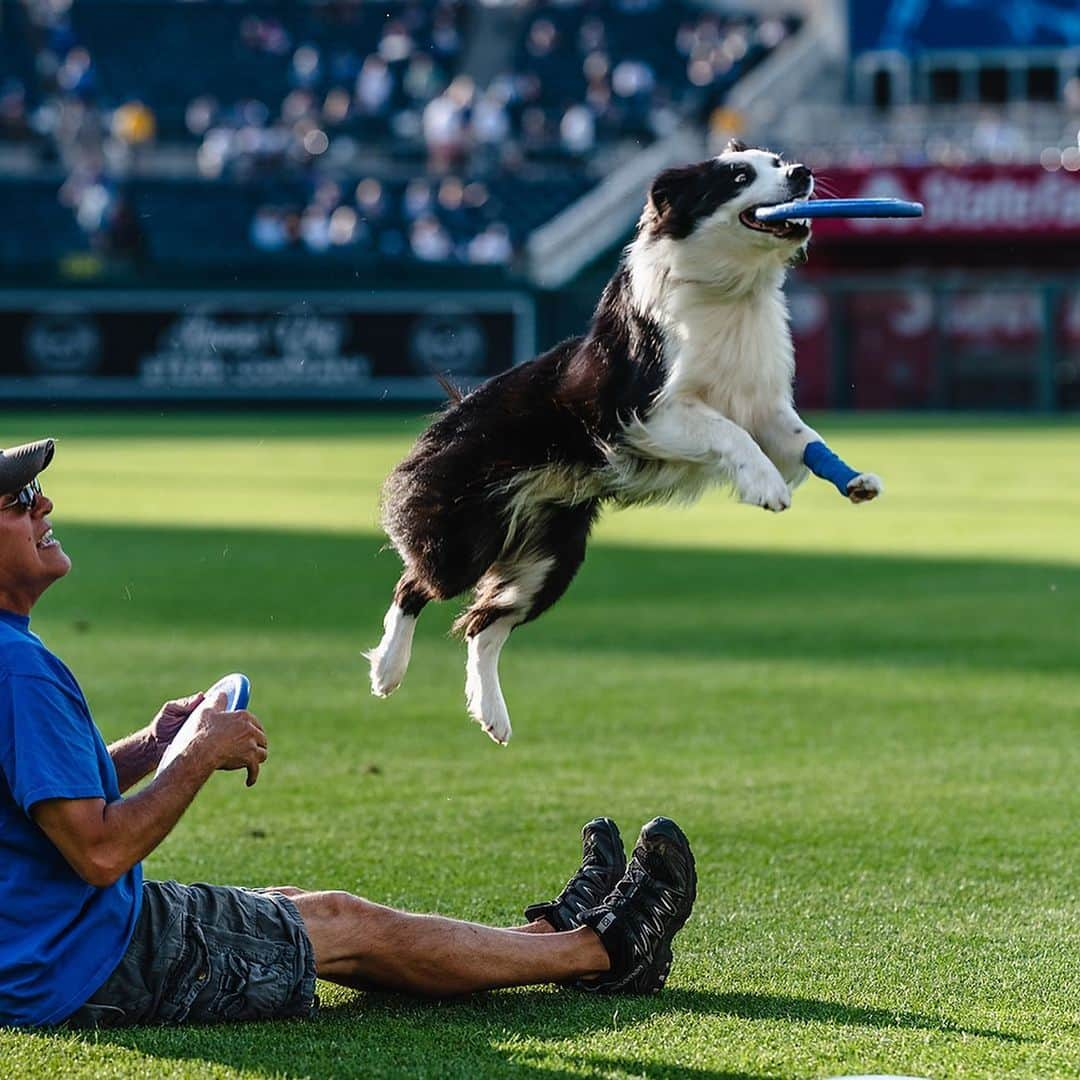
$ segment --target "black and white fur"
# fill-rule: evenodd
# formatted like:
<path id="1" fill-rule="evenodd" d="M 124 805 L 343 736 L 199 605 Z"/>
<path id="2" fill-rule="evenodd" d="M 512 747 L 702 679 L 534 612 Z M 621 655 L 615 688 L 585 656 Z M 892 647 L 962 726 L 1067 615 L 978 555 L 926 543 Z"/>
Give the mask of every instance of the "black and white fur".
<path id="1" fill-rule="evenodd" d="M 474 600 L 454 625 L 467 639 L 466 699 L 469 713 L 494 740 L 505 745 L 512 730 L 498 675 L 499 654 L 512 629 L 540 615 L 563 595 L 582 562 L 590 530 L 605 500 L 622 505 L 697 498 L 710 484 L 729 483 L 743 501 L 776 512 L 789 508 L 792 488 L 804 478 L 803 449 L 819 437 L 792 408 L 793 351 L 782 285 L 788 265 L 804 256 L 810 230 L 805 222 L 757 223 L 752 209 L 808 195 L 814 185 L 809 169 L 762 150 L 732 144 L 717 158 L 663 172 L 654 181 L 636 235 L 600 300 L 587 335 L 565 341 L 532 361 L 506 371 L 451 405 L 425 432 L 384 484 L 383 526 L 404 563 L 379 645 L 369 653 L 372 692 L 383 697 L 398 687 L 406 671 L 417 617 L 426 604 L 474 589 Z M 870 500 L 882 490 L 877 477 L 861 473 L 847 488 L 852 501 Z"/>

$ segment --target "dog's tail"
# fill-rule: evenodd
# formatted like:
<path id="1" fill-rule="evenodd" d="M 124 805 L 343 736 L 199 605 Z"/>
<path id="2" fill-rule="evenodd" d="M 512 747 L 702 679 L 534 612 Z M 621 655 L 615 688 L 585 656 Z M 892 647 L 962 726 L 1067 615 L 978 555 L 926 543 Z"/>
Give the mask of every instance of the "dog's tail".
<path id="1" fill-rule="evenodd" d="M 435 375 L 437 381 L 449 399 L 450 404 L 455 405 L 461 402 L 464 395 L 461 389 L 453 384 L 447 375 L 439 373 Z"/>

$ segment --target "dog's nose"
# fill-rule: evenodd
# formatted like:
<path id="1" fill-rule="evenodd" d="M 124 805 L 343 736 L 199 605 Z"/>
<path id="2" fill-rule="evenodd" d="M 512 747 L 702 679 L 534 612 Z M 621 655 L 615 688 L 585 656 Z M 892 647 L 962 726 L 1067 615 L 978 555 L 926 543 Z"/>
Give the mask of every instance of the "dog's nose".
<path id="1" fill-rule="evenodd" d="M 792 180 L 798 182 L 806 183 L 810 181 L 812 177 L 811 170 L 804 165 L 799 164 L 791 167 L 790 175 Z"/>

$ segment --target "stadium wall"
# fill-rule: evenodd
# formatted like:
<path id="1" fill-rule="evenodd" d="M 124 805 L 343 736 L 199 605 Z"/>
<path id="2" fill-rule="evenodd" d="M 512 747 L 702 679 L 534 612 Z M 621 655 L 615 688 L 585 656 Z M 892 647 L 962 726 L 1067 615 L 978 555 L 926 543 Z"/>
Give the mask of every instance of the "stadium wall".
<path id="1" fill-rule="evenodd" d="M 252 290 L 201 290 L 11 289 L 0 292 L 0 334 L 8 346 L 0 363 L 0 401 L 184 401 L 338 403 L 430 401 L 443 395 L 437 375 L 465 389 L 535 353 L 535 316 L 532 295 L 521 290 L 317 290 L 295 287 Z"/>

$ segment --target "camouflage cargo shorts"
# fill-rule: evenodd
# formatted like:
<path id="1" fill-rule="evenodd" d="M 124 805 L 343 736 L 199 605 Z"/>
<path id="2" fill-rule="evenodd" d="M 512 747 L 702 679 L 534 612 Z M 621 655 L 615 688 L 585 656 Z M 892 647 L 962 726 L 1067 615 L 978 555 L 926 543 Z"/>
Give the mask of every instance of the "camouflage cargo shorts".
<path id="1" fill-rule="evenodd" d="M 137 1024 L 200 1023 L 311 1016 L 317 1007 L 314 953 L 299 912 L 288 898 L 271 890 L 148 881 L 143 884 L 142 908 L 128 949 L 113 974 L 65 1023 L 77 1027 L 112 1027 Z"/>

